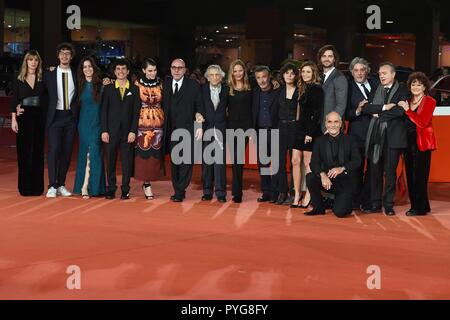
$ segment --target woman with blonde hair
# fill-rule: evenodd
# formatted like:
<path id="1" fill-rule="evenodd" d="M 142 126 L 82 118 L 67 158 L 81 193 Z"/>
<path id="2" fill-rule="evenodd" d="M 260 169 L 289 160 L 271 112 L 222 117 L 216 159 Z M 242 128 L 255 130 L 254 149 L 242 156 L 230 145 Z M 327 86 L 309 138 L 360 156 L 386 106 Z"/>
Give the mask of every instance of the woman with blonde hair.
<path id="1" fill-rule="evenodd" d="M 231 62 L 229 69 L 227 81 L 228 87 L 228 111 L 227 128 L 235 130 L 242 129 L 244 132 L 252 127 L 252 95 L 251 86 L 244 62 L 238 59 Z M 230 150 L 233 156 L 232 173 L 232 198 L 233 202 L 238 203 L 242 202 L 243 176 L 243 164 L 238 163 L 238 153 L 245 153 L 245 150 L 237 150 L 236 148 L 238 139 L 234 137 L 234 150 Z M 248 143 L 248 139 L 246 137 L 245 146 L 246 147 Z"/>
<path id="2" fill-rule="evenodd" d="M 43 97 L 45 88 L 42 79 L 42 60 L 38 52 L 34 50 L 31 50 L 25 54 L 19 74 L 13 83 L 13 92 L 11 102 L 11 111 L 12 119 L 11 128 L 17 134 L 16 138 L 16 142 L 18 166 L 18 185 L 19 193 L 23 196 L 41 196 L 44 190 L 44 147 L 45 125 L 45 114 L 43 104 Z M 23 110 L 19 115 L 17 112 L 17 107 Z"/>
<path id="3" fill-rule="evenodd" d="M 300 203 L 301 195 L 300 194 L 301 178 L 306 176 L 311 171 L 310 164 L 313 144 L 316 138 L 321 135 L 321 122 L 323 110 L 324 97 L 324 93 L 320 83 L 319 71 L 317 66 L 314 62 L 308 61 L 302 64 L 300 68 L 300 75 L 298 83 L 299 98 L 298 99 L 298 108 L 296 138 L 293 148 L 292 158 L 293 172 L 293 178 L 295 194 L 293 203 L 293 207 L 307 208 L 310 205 L 311 197 L 307 188 L 301 204 Z M 300 169 L 302 159 L 305 170 L 304 175 L 301 174 Z"/>

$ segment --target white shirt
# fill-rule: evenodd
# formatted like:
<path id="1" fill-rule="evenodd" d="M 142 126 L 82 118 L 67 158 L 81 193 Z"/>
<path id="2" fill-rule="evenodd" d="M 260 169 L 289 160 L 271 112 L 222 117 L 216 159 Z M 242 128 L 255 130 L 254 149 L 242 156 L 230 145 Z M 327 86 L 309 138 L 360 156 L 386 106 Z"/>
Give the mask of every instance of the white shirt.
<path id="1" fill-rule="evenodd" d="M 210 90 L 211 94 L 210 95 L 212 103 L 213 101 L 214 109 L 216 110 L 218 105 L 220 101 L 221 85 L 220 83 L 217 87 L 210 85 Z"/>
<path id="2" fill-rule="evenodd" d="M 56 109 L 59 110 L 64 110 L 64 100 L 63 89 L 62 72 L 67 73 L 68 81 L 68 94 L 69 102 L 68 109 L 70 109 L 70 106 L 75 93 L 75 86 L 72 75 L 72 70 L 69 68 L 65 70 L 61 69 L 58 65 L 57 70 L 57 94 L 58 96 Z"/>
<path id="3" fill-rule="evenodd" d="M 364 83 L 359 83 L 355 81 L 360 90 L 367 101 L 368 98 L 364 90 L 363 86 L 365 86 L 368 90 L 370 93 L 372 90 L 372 89 L 369 82 L 368 81 L 367 79 Z"/>
<path id="4" fill-rule="evenodd" d="M 173 79 L 172 84 L 173 93 L 175 93 L 175 83 L 179 84 L 178 85 L 178 91 L 180 91 L 184 78 L 183 76 L 181 79 L 177 81 Z"/>
<path id="5" fill-rule="evenodd" d="M 324 83 L 325 83 L 330 74 L 334 71 L 335 67 L 332 67 L 329 71 L 325 72 L 324 75 L 325 76 L 324 79 Z"/>

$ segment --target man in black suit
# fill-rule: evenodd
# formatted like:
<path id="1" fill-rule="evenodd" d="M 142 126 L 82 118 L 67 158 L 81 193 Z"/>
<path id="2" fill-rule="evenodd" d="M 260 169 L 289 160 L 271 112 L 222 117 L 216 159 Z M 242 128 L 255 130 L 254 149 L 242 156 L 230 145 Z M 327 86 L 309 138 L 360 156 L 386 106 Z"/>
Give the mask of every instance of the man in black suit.
<path id="1" fill-rule="evenodd" d="M 258 148 L 257 157 L 260 176 L 261 189 L 262 195 L 256 200 L 259 202 L 265 202 L 270 201 L 273 203 L 277 200 L 278 196 L 276 181 L 276 174 L 271 175 L 263 174 L 263 168 L 270 168 L 271 163 L 261 163 L 259 146 L 261 143 L 261 132 L 265 131 L 267 135 L 266 146 L 266 156 L 270 158 L 271 144 L 271 130 L 278 127 L 278 98 L 280 90 L 274 88 L 270 78 L 270 69 L 266 66 L 256 66 L 254 73 L 258 87 L 253 90 L 252 110 L 253 126 L 257 132 Z"/>
<path id="2" fill-rule="evenodd" d="M 403 108 L 398 106 L 398 102 L 407 100 L 409 95 L 407 89 L 399 84 L 395 79 L 395 66 L 389 62 L 381 63 L 378 71 L 381 84 L 372 93 L 368 103 L 362 106 L 362 114 L 374 115 L 371 120 L 368 131 L 366 141 L 366 155 L 369 159 L 369 163 L 371 196 L 371 206 L 363 211 L 374 213 L 381 212 L 382 203 L 381 198 L 383 186 L 383 176 L 385 176 L 385 189 L 383 199 L 383 204 L 386 215 L 390 216 L 395 215 L 394 206 L 394 201 L 396 181 L 396 171 L 399 160 L 401 154 L 407 146 L 407 136 L 406 121 Z"/>
<path id="3" fill-rule="evenodd" d="M 118 148 L 120 149 L 122 168 L 121 200 L 129 199 L 131 169 L 133 158 L 133 144 L 136 138 L 140 108 L 141 105 L 138 87 L 131 83 L 127 78 L 129 74 L 129 62 L 123 59 L 117 59 L 112 66 L 116 77 L 116 81 L 105 87 L 102 98 L 102 111 L 101 120 L 102 130 L 101 139 L 106 144 L 107 158 L 107 179 L 108 183 L 106 199 L 115 199 L 116 183 L 116 161 Z"/>
<path id="4" fill-rule="evenodd" d="M 357 181 L 355 185 L 354 201 L 353 206 L 354 209 L 367 208 L 370 204 L 370 186 L 368 168 L 368 164 L 366 167 L 365 147 L 365 143 L 370 121 L 372 116 L 361 113 L 362 107 L 368 100 L 371 92 L 375 90 L 380 83 L 375 79 L 368 78 L 370 71 L 369 63 L 364 58 L 356 57 L 351 61 L 349 69 L 353 77 L 349 82 L 348 101 L 346 112 L 346 118 L 349 122 L 348 134 L 353 137 L 357 144 L 361 159 L 361 165 L 357 172 Z M 365 172 L 365 167 L 367 168 Z"/>
<path id="5" fill-rule="evenodd" d="M 164 82 L 163 106 L 166 117 L 165 127 L 164 131 L 166 135 L 165 144 L 165 153 L 171 152 L 171 172 L 172 183 L 174 190 L 174 194 L 170 199 L 175 202 L 180 202 L 184 201 L 186 189 L 191 181 L 194 158 L 194 133 L 196 140 L 201 140 L 203 132 L 201 126 L 204 119 L 204 108 L 202 100 L 200 85 L 194 80 L 185 77 L 186 67 L 184 60 L 178 58 L 172 61 L 171 66 L 171 73 L 172 77 L 168 77 Z M 183 132 L 189 135 L 191 150 L 182 150 L 173 154 L 172 151 L 179 141 L 172 141 L 172 135 L 176 129 L 178 134 Z M 187 157 L 183 152 L 190 151 Z M 175 163 L 173 157 L 177 158 Z"/>
<path id="6" fill-rule="evenodd" d="M 350 214 L 352 210 L 353 187 L 356 177 L 356 173 L 360 165 L 361 160 L 357 145 L 352 137 L 341 133 L 342 123 L 342 118 L 337 112 L 333 111 L 326 116 L 326 128 L 328 133 L 323 136 L 318 137 L 313 147 L 312 157 L 310 167 L 312 172 L 306 175 L 306 183 L 311 195 L 311 199 L 313 210 L 304 213 L 310 216 L 325 214 L 325 208 L 322 197 L 321 191 L 334 194 L 335 198 L 333 205 L 332 210 L 336 216 L 342 218 Z"/>
<path id="7" fill-rule="evenodd" d="M 212 163 L 205 163 L 206 159 L 203 159 L 202 168 L 203 192 L 202 200 L 205 201 L 211 200 L 214 191 L 219 202 L 226 202 L 226 154 L 225 150 L 226 140 L 226 119 L 228 88 L 222 82 L 225 74 L 219 65 L 210 65 L 204 74 L 209 82 L 202 85 L 202 96 L 205 113 L 205 120 L 204 125 L 205 133 L 203 145 L 203 149 L 208 148 L 214 148 L 211 154 L 214 160 L 219 160 Z"/>
<path id="8" fill-rule="evenodd" d="M 78 105 L 76 102 L 76 70 L 71 68 L 70 63 L 75 53 L 73 46 L 69 43 L 61 43 L 57 48 L 57 53 L 59 64 L 56 68 L 48 72 L 44 76 L 44 81 L 48 94 L 48 106 L 46 124 L 48 139 L 48 169 L 49 183 L 48 187 L 47 198 L 53 198 L 58 195 L 67 196 L 71 196 L 71 194 L 65 187 L 65 182 L 68 169 L 69 169 L 78 115 Z"/>

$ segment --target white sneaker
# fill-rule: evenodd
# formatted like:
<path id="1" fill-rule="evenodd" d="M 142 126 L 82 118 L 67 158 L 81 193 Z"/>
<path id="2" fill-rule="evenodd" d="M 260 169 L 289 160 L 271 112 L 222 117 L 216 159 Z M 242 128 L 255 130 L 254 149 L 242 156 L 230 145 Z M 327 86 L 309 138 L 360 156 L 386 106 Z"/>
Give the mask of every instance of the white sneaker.
<path id="1" fill-rule="evenodd" d="M 66 186 L 60 186 L 57 190 L 57 194 L 63 196 L 63 197 L 67 197 L 72 196 L 72 193 L 68 191 L 65 187 Z"/>
<path id="2" fill-rule="evenodd" d="M 57 196 L 57 192 L 56 188 L 52 187 L 51 186 L 48 190 L 47 194 L 46 195 L 47 198 L 55 198 Z"/>

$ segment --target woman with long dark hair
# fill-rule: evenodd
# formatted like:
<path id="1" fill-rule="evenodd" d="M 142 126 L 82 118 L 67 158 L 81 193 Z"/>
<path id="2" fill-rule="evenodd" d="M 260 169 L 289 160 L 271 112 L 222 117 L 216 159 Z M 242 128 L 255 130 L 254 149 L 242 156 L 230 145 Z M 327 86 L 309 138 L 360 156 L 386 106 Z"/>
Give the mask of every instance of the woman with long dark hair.
<path id="1" fill-rule="evenodd" d="M 42 194 L 44 190 L 44 148 L 45 126 L 45 114 L 42 100 L 45 89 L 42 76 L 42 61 L 38 52 L 34 50 L 30 50 L 25 56 L 18 76 L 13 83 L 13 91 L 11 105 L 12 125 L 12 129 L 17 135 L 16 140 L 18 167 L 19 171 L 18 178 L 18 185 L 19 193 L 23 196 L 38 196 Z M 16 114 L 17 107 L 21 108 L 23 113 Z"/>
<path id="2" fill-rule="evenodd" d="M 292 207 L 296 207 L 307 208 L 310 203 L 311 197 L 307 187 L 301 204 L 300 205 L 301 193 L 300 189 L 302 177 L 311 172 L 310 165 L 313 143 L 317 137 L 322 135 L 321 126 L 324 98 L 324 93 L 320 84 L 320 80 L 318 68 L 314 62 L 308 61 L 301 65 L 300 70 L 300 78 L 298 83 L 299 93 L 299 116 L 295 142 L 293 147 L 292 158 L 292 169 L 295 195 Z M 301 162 L 302 160 L 305 168 L 305 174 L 301 175 Z"/>
<path id="3" fill-rule="evenodd" d="M 92 57 L 87 56 L 82 59 L 78 67 L 77 78 L 79 95 L 77 98 L 80 105 L 80 111 L 78 127 L 79 139 L 79 148 L 74 189 L 74 193 L 80 194 L 85 198 L 92 196 L 102 196 L 105 192 L 105 177 L 102 159 L 101 124 L 101 101 L 102 83 L 100 77 L 100 71 Z"/>

